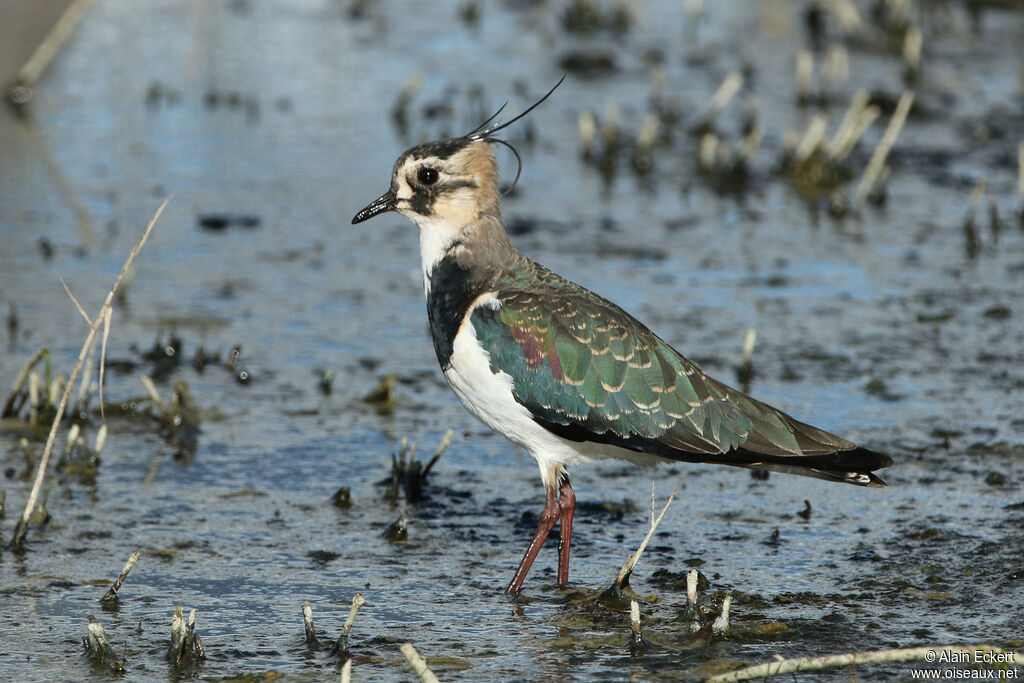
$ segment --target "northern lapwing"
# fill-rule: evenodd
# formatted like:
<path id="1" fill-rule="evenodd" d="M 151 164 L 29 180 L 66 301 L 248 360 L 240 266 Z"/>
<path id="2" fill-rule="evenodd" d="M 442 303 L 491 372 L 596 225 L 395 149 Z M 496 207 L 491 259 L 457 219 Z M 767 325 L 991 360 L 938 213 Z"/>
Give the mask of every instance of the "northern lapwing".
<path id="1" fill-rule="evenodd" d="M 492 125 L 498 113 L 466 135 L 415 146 L 401 155 L 394 164 L 389 190 L 354 216 L 354 225 L 387 211 L 398 211 L 418 225 L 428 319 L 436 355 L 449 384 L 467 410 L 492 429 L 528 451 L 538 463 L 547 498 L 538 528 L 506 591 L 517 594 L 537 554 L 557 522 L 561 522 L 557 584 L 567 584 L 575 498 L 566 467 L 609 457 L 646 465 L 669 461 L 713 463 L 786 472 L 864 486 L 885 486 L 873 471 L 893 464 L 891 458 L 804 423 L 710 377 L 635 318 L 610 301 L 558 275 L 523 255 L 509 240 L 503 221 L 493 143 L 512 147 L 495 134 L 529 113 L 552 93 L 555 88 L 510 122 Z"/>

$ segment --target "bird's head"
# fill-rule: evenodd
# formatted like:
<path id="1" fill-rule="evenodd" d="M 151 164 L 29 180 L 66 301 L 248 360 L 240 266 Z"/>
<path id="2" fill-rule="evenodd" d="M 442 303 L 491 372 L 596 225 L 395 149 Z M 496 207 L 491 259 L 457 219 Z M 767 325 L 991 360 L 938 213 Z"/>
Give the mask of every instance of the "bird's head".
<path id="1" fill-rule="evenodd" d="M 507 141 L 495 136 L 497 132 L 522 118 L 546 99 L 564 81 L 564 76 L 551 90 L 533 105 L 505 124 L 490 126 L 505 106 L 477 128 L 464 136 L 427 143 L 411 148 L 400 156 L 394 165 L 389 190 L 356 214 L 351 223 L 359 223 L 386 211 L 398 211 L 421 227 L 440 224 L 457 228 L 472 223 L 483 213 L 500 214 L 500 197 L 497 189 L 498 173 L 492 146 L 497 143 L 507 146 L 521 163 L 518 153 Z"/>
<path id="2" fill-rule="evenodd" d="M 497 187 L 498 172 L 490 140 L 461 137 L 428 143 L 411 148 L 400 156 L 394 165 L 389 190 L 357 214 L 351 222 L 359 223 L 386 211 L 398 211 L 420 226 L 430 222 L 442 222 L 447 225 L 462 226 L 476 220 L 482 211 L 500 211 Z"/>

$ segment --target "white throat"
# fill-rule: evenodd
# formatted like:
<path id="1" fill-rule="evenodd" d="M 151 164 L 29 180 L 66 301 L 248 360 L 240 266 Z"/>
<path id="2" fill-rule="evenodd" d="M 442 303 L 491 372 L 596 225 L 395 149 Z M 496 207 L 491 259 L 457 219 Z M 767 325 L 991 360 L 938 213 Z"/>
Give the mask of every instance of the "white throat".
<path id="1" fill-rule="evenodd" d="M 458 239 L 462 231 L 461 227 L 455 228 L 451 223 L 436 219 L 417 217 L 416 222 L 419 228 L 421 253 L 421 260 L 425 295 L 429 297 L 430 287 L 430 276 L 436 266 L 451 250 L 452 246 Z"/>

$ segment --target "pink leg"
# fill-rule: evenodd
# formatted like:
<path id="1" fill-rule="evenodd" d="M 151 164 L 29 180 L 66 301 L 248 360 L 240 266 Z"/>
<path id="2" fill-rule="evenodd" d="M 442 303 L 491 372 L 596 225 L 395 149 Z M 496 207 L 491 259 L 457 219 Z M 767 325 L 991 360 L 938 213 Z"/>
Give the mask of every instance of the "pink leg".
<path id="1" fill-rule="evenodd" d="M 517 594 L 521 587 L 540 549 L 548 537 L 551 531 L 561 512 L 554 487 L 547 487 L 546 492 L 546 503 L 541 513 L 538 528 L 512 580 L 506 590 L 507 594 Z"/>
<path id="2" fill-rule="evenodd" d="M 564 586 L 568 584 L 570 550 L 573 519 L 576 498 L 567 475 L 565 475 L 559 490 L 560 532 L 558 574 L 557 583 Z"/>

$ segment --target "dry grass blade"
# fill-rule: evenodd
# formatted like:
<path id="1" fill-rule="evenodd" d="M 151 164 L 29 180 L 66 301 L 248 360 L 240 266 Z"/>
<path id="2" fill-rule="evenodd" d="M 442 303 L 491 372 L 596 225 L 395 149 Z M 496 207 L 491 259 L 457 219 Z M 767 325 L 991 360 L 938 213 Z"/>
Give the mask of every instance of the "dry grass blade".
<path id="1" fill-rule="evenodd" d="M 77 299 L 71 291 L 63 277 L 58 272 L 58 278 L 67 294 L 88 325 L 92 326 L 93 322 L 88 315 Z"/>
<path id="2" fill-rule="evenodd" d="M 135 244 L 105 300 L 98 315 L 92 323 L 75 365 L 64 387 L 42 455 L 39 461 L 33 485 L 24 510 L 18 522 L 11 542 L 12 546 L 19 547 L 23 544 L 27 531 L 30 516 L 37 503 L 56 436 L 73 387 L 102 321 L 109 320 L 107 311 L 111 308 L 115 294 L 134 260 L 144 245 L 157 221 L 170 200 L 169 196 L 161 205 L 151 219 L 145 230 Z"/>
<path id="3" fill-rule="evenodd" d="M 89 354 L 80 386 L 78 399 L 80 403 L 84 403 L 87 395 L 95 349 L 94 343 L 89 346 Z M 103 383 L 105 360 L 106 333 L 109 322 L 105 320 L 104 333 L 104 352 L 101 356 L 99 388 L 101 418 L 105 420 L 105 415 L 103 403 Z M 72 292 L 63 277 L 58 273 L 58 277 L 65 291 L 89 326 L 93 326 L 93 322 Z"/>
<path id="4" fill-rule="evenodd" d="M 923 660 L 933 662 L 938 653 L 964 653 L 973 658 L 976 651 L 992 654 L 1005 654 L 1008 662 L 1024 661 L 1024 655 L 985 645 L 945 645 L 885 650 L 782 660 L 745 668 L 708 678 L 704 683 L 728 683 L 736 681 L 765 678 L 771 676 L 850 665 L 912 661 Z"/>

